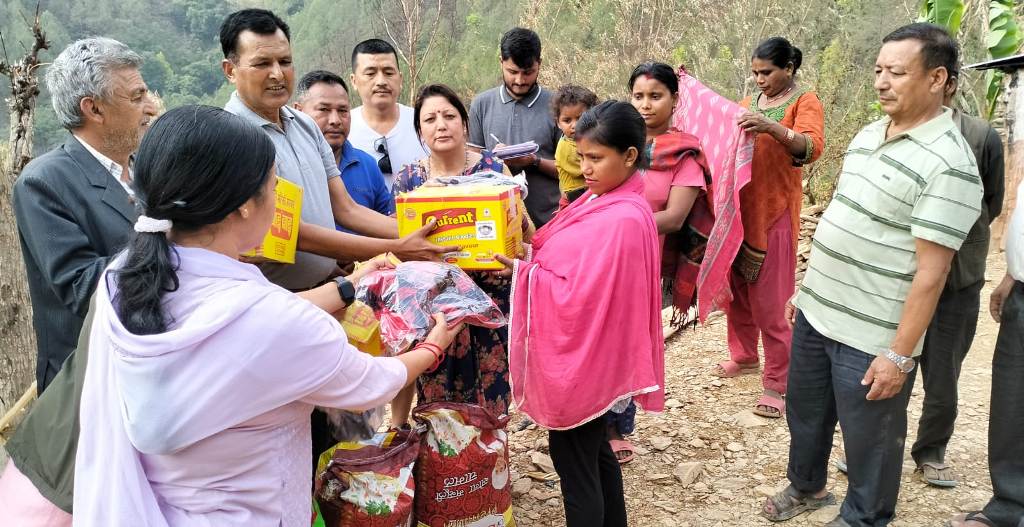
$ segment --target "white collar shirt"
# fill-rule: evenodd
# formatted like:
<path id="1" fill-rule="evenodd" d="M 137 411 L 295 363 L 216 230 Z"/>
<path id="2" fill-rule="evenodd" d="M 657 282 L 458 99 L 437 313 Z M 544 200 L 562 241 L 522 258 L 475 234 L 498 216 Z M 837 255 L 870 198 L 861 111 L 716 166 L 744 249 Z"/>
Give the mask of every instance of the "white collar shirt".
<path id="1" fill-rule="evenodd" d="M 133 176 L 131 167 L 128 168 L 128 178 L 122 178 L 124 171 L 124 167 L 118 163 L 110 159 L 95 149 L 86 141 L 76 135 L 75 138 L 82 144 L 84 148 L 94 156 L 97 160 L 125 190 L 132 199 L 134 200 L 135 194 L 130 184 Z"/>
<path id="2" fill-rule="evenodd" d="M 1006 236 L 1006 245 L 1007 271 L 1016 281 L 1024 281 L 1024 183 L 1017 190 L 1016 204 L 1011 217 L 1010 222 Z"/>

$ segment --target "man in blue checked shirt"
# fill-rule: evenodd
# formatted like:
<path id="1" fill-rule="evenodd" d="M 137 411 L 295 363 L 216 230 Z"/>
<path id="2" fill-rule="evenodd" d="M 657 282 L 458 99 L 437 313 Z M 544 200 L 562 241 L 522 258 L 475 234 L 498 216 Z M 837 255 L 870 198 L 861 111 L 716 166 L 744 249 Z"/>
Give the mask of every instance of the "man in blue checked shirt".
<path id="1" fill-rule="evenodd" d="M 347 139 L 351 123 L 348 87 L 340 76 L 324 70 L 317 70 L 305 74 L 298 83 L 296 99 L 293 107 L 311 117 L 320 128 L 333 151 L 345 186 L 354 201 L 383 215 L 393 215 L 395 208 L 393 197 L 386 187 L 383 176 L 373 156 L 354 147 Z M 338 230 L 347 230 L 339 226 Z"/>

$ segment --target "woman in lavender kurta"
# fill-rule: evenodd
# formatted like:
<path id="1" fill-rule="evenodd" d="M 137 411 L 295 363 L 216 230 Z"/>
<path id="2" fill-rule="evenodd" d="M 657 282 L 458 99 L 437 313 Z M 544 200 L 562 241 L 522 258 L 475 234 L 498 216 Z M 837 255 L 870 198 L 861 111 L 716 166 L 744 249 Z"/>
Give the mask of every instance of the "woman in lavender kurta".
<path id="1" fill-rule="evenodd" d="M 354 350 L 330 312 L 344 309 L 347 287 L 331 283 L 297 296 L 268 282 L 255 266 L 238 261 L 236 256 L 258 245 L 274 220 L 274 147 L 263 131 L 218 108 L 189 106 L 167 112 L 148 132 L 136 157 L 134 185 L 143 210 L 128 248 L 111 263 L 97 289 L 90 357 L 81 402 L 81 431 L 76 461 L 74 519 L 76 526 L 227 526 L 256 525 L 309 526 L 311 498 L 309 416 L 314 405 L 363 410 L 384 403 L 436 361 L 459 329 L 437 324 L 424 343 L 398 358 L 373 358 Z M 388 265 L 380 258 L 366 269 Z"/>

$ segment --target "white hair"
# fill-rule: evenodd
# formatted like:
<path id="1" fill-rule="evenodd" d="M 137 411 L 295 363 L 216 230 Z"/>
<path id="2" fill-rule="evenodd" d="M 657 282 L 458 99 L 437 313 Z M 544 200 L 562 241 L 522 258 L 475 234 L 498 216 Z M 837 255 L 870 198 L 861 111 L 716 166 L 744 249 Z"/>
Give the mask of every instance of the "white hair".
<path id="1" fill-rule="evenodd" d="M 80 107 L 81 100 L 86 97 L 109 99 L 113 94 L 112 72 L 124 68 L 139 68 L 142 63 L 142 57 L 120 42 L 106 37 L 92 37 L 76 41 L 65 48 L 50 65 L 46 74 L 46 81 L 55 113 L 61 126 L 70 130 L 80 127 L 84 122 Z"/>

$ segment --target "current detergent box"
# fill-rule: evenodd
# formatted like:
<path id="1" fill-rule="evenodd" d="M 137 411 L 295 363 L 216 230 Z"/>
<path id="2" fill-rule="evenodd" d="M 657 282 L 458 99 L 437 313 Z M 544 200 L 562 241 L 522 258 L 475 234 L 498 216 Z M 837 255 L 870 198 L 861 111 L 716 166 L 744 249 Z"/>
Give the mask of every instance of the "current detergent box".
<path id="1" fill-rule="evenodd" d="M 383 349 L 380 330 L 380 323 L 369 306 L 357 300 L 345 309 L 340 320 L 350 343 L 359 350 L 372 356 L 382 356 Z"/>
<path id="2" fill-rule="evenodd" d="M 294 183 L 279 177 L 276 187 L 276 205 L 273 223 L 260 246 L 242 255 L 261 260 L 293 264 L 295 259 L 303 193 L 303 189 Z"/>
<path id="3" fill-rule="evenodd" d="M 421 187 L 409 193 L 400 194 L 396 200 L 397 215 L 400 235 L 404 236 L 422 227 L 433 217 L 436 221 L 436 229 L 427 237 L 431 242 L 444 246 L 460 246 L 462 250 L 444 255 L 444 261 L 468 270 L 491 270 L 504 268 L 494 257 L 495 253 L 515 258 L 520 250 L 523 238 L 522 225 L 525 212 L 522 208 L 518 187 L 491 185 L 456 185 L 441 187 Z"/>

